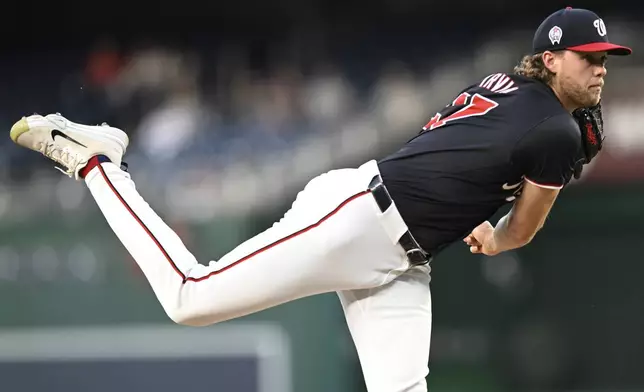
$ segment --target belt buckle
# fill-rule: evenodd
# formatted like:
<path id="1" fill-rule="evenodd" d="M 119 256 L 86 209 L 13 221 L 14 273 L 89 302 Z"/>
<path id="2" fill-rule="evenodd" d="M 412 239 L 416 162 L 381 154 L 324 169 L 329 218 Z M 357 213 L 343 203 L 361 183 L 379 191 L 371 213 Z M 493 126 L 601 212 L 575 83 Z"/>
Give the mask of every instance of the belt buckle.
<path id="1" fill-rule="evenodd" d="M 406 255 L 409 262 L 413 265 L 420 265 L 425 264 L 429 262 L 429 259 L 427 255 L 423 250 L 416 248 L 406 251 Z"/>

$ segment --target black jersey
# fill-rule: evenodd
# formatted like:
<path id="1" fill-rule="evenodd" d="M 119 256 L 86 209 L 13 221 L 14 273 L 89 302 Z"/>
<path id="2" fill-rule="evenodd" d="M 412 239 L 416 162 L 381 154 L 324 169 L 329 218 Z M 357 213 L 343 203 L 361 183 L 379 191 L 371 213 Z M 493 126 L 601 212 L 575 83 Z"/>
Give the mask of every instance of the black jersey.
<path id="1" fill-rule="evenodd" d="M 550 87 L 540 81 L 517 75 L 499 73 L 491 75 L 462 91 L 452 102 L 431 118 L 420 133 L 396 152 L 379 161 L 379 165 L 383 180 L 403 218 L 420 244 L 429 251 L 436 253 L 447 245 L 468 235 L 472 229 L 495 214 L 500 207 L 515 200 L 520 194 L 524 180 L 544 187 L 561 188 L 570 181 L 576 162 L 582 158 L 581 135 L 579 128 L 570 113 L 566 111 Z"/>

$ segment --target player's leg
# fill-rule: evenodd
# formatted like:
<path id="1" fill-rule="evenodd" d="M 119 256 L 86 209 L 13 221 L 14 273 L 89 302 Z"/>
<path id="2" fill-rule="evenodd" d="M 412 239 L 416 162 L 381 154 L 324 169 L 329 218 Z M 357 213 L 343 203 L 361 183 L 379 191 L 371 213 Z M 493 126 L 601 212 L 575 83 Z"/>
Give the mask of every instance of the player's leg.
<path id="1" fill-rule="evenodd" d="M 426 378 L 428 369 L 432 316 L 428 265 L 414 268 L 386 285 L 377 288 L 342 291 L 339 295 L 351 335 L 356 347 L 368 391 L 373 392 L 427 392 Z"/>
<path id="2" fill-rule="evenodd" d="M 207 265 L 200 264 L 176 235 L 150 207 L 138 193 L 130 175 L 112 163 L 102 163 L 95 166 L 86 177 L 86 183 L 110 226 L 141 268 L 166 312 L 176 322 L 191 325 L 205 325 L 241 316 L 305 296 L 351 288 L 379 286 L 396 275 L 391 270 L 403 271 L 407 265 L 402 252 L 384 230 L 372 196 L 366 192 L 370 174 L 361 169 L 349 169 L 330 172 L 313 180 L 298 196 L 290 211 L 271 228 L 244 243 L 222 258 Z"/>
<path id="3" fill-rule="evenodd" d="M 119 168 L 119 163 L 127 145 L 127 135 L 115 128 L 76 124 L 59 115 L 31 116 L 15 123 L 10 136 L 19 145 L 40 152 L 67 168 L 66 174 L 85 179 L 91 193 L 110 226 L 140 267 L 164 309 L 174 321 L 191 325 L 205 325 L 237 317 L 306 296 L 325 292 L 381 286 L 408 268 L 404 250 L 397 243 L 407 228 L 395 208 L 382 213 L 368 188 L 375 175 L 379 174 L 376 162 L 371 161 L 356 169 L 334 170 L 313 179 L 297 197 L 290 211 L 269 229 L 242 244 L 221 259 L 208 265 L 200 264 L 177 236 L 150 207 L 138 192 L 129 174 Z M 101 161 L 100 153 L 113 162 Z"/>

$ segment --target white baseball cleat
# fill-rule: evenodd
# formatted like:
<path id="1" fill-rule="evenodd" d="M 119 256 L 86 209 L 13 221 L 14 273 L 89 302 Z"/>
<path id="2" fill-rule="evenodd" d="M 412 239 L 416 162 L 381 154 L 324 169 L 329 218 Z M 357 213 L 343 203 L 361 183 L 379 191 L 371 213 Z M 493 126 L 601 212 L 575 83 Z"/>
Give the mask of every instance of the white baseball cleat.
<path id="1" fill-rule="evenodd" d="M 106 124 L 93 126 L 78 124 L 70 121 L 57 113 L 45 116 L 35 115 L 24 117 L 13 125 L 10 132 L 10 137 L 16 144 L 39 152 L 65 168 L 60 171 L 79 180 L 79 172 L 87 163 L 90 158 L 97 155 L 105 155 L 115 164 L 119 166 L 129 143 L 129 139 L 126 133 L 119 129 L 110 126 Z"/>

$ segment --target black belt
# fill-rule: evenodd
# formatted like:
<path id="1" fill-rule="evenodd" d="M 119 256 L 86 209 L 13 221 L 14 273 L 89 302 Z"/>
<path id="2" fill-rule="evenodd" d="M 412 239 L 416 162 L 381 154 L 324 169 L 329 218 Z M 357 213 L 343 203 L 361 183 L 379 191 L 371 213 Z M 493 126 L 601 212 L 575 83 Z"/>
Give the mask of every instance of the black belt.
<path id="1" fill-rule="evenodd" d="M 414 238 L 408 229 L 399 239 L 399 243 L 405 251 L 409 262 L 413 265 L 421 265 L 430 262 L 432 258 L 431 254 L 422 249 L 422 248 Z M 393 204 L 393 200 L 390 195 L 385 186 L 380 175 L 375 175 L 369 185 L 369 189 L 380 209 L 383 213 Z"/>

